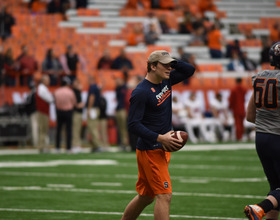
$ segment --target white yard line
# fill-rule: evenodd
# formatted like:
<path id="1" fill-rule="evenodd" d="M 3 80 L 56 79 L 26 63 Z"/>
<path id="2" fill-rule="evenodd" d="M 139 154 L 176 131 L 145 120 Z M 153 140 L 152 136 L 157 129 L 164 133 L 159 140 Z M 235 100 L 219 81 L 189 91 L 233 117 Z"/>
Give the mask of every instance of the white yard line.
<path id="1" fill-rule="evenodd" d="M 137 175 L 119 174 L 110 175 L 108 174 L 80 174 L 52 173 L 48 173 L 28 172 L 6 171 L 0 171 L 0 175 L 14 176 L 41 177 L 51 177 L 72 178 L 111 178 L 113 177 L 117 179 L 134 179 L 136 180 L 138 176 Z M 209 177 L 197 177 L 187 176 L 189 177 L 183 176 L 171 176 L 172 180 L 177 180 L 184 183 L 191 182 L 200 182 L 202 183 L 214 181 L 219 182 L 245 182 L 243 183 L 250 182 L 265 182 L 268 180 L 264 177 L 260 178 L 231 178 Z"/>
<path id="2" fill-rule="evenodd" d="M 120 216 L 124 213 L 120 212 L 105 212 L 91 211 L 87 211 L 67 210 L 55 210 L 35 209 L 25 209 L 5 208 L 0 208 L 0 212 L 32 212 L 51 213 L 56 213 L 75 214 L 82 214 L 101 215 L 116 215 Z M 171 218 L 177 218 L 196 219 L 208 219 L 227 220 L 243 220 L 246 218 L 239 218 L 223 217 L 219 217 L 201 216 L 181 215 L 170 215 Z M 150 214 L 142 213 L 141 216 L 146 217 L 153 217 L 153 214 Z"/>
<path id="3" fill-rule="evenodd" d="M 96 186 L 115 186 L 116 187 L 121 186 L 124 184 L 117 182 L 92 182 L 91 185 Z"/>
<path id="4" fill-rule="evenodd" d="M 7 168 L 14 167 L 18 168 L 33 167 L 54 167 L 64 165 L 62 166 L 68 165 L 75 166 L 84 165 L 93 166 L 102 165 L 126 167 L 133 167 L 137 168 L 137 164 L 135 162 L 131 163 L 118 163 L 118 161 L 112 160 L 51 160 L 49 161 L 40 161 L 42 162 L 34 161 L 10 161 L 0 162 L 0 169 L 3 168 Z M 224 165 L 225 166 L 219 165 L 205 165 L 201 164 L 197 165 L 179 164 L 172 164 L 172 163 L 168 166 L 171 168 L 181 169 L 185 169 L 212 170 L 233 170 L 252 171 L 256 171 L 260 170 L 260 167 L 251 167 Z"/>
<path id="5" fill-rule="evenodd" d="M 21 186 L 17 187 L 13 186 L 2 186 L 1 185 L 0 190 L 7 191 L 39 191 L 60 192 L 69 192 L 90 193 L 97 193 L 118 194 L 135 194 L 137 193 L 133 190 L 113 190 L 93 189 L 73 188 L 56 188 L 52 187 L 52 188 L 36 186 Z M 203 193 L 178 192 L 171 193 L 175 196 L 179 196 L 200 197 L 214 197 L 223 198 L 254 199 L 263 199 L 266 197 L 262 196 L 248 195 L 228 194 Z"/>
<path id="6" fill-rule="evenodd" d="M 253 143 L 247 143 L 249 144 L 241 143 L 242 144 L 237 143 L 235 144 L 221 144 L 211 145 L 213 144 L 206 145 L 208 144 L 202 145 L 185 145 L 180 151 L 203 151 L 220 150 L 242 150 L 255 149 L 255 144 Z"/>
<path id="7" fill-rule="evenodd" d="M 51 187 L 58 188 L 58 187 L 63 188 L 74 188 L 74 185 L 70 184 L 47 184 L 47 187 Z"/>
<path id="8" fill-rule="evenodd" d="M 187 144 L 179 151 L 203 151 L 222 150 L 230 150 L 249 149 L 255 149 L 255 144 L 253 143 L 236 143 L 234 144 L 215 144 L 217 145 L 209 144 L 193 144 L 189 145 Z M 3 149 L 1 150 L 0 151 L 0 156 L 3 155 L 10 155 L 35 154 L 39 154 L 39 153 L 38 149 Z M 117 152 L 117 147 L 113 146 L 111 147 L 110 148 L 110 152 Z M 83 148 L 83 153 L 88 153 L 90 152 L 90 148 Z"/>
<path id="9" fill-rule="evenodd" d="M 10 161 L 0 162 L 0 168 L 11 167 L 17 167 L 21 168 L 24 167 L 54 167 L 62 165 L 116 165 L 119 163 L 115 160 L 110 160 L 99 159 L 95 160 L 57 160 L 43 161 L 37 162 L 39 161 Z"/>

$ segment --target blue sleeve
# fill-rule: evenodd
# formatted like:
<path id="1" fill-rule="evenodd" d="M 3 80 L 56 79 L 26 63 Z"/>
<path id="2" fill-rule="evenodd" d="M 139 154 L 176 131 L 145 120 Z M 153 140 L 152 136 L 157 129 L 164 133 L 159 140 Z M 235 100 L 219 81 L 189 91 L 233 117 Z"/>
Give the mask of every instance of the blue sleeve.
<path id="1" fill-rule="evenodd" d="M 174 70 L 171 71 L 170 79 L 171 81 L 171 85 L 174 85 L 184 80 L 189 78 L 190 77 L 194 74 L 195 70 L 194 66 L 185 62 L 179 60 L 177 64 L 174 66 Z"/>
<path id="2" fill-rule="evenodd" d="M 155 142 L 156 142 L 158 135 L 158 134 L 152 131 L 143 125 L 141 121 L 142 121 L 144 115 L 147 95 L 142 91 L 137 90 L 139 91 L 134 90 L 132 94 L 130 99 L 130 103 L 128 119 L 128 130 L 133 133 L 139 137 Z"/>

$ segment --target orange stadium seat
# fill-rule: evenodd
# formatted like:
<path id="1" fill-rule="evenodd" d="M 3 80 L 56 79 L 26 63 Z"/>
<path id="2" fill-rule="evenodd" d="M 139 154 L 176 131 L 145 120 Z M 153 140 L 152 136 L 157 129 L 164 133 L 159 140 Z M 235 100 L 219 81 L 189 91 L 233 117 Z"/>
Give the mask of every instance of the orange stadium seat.
<path id="1" fill-rule="evenodd" d="M 222 72 L 223 70 L 223 65 L 221 64 L 202 64 L 198 65 L 198 67 L 199 71 L 204 72 Z"/>
<path id="2" fill-rule="evenodd" d="M 81 8 L 77 9 L 77 16 L 98 16 L 100 15 L 100 11 L 97 9 L 90 9 Z"/>

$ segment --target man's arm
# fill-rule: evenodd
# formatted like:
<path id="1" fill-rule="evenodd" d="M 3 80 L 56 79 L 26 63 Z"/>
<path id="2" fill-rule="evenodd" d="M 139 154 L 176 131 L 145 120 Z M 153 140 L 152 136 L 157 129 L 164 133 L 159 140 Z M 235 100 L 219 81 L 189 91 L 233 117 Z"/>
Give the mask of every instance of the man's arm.
<path id="1" fill-rule="evenodd" d="M 250 99 L 247 107 L 246 120 L 252 123 L 255 123 L 256 115 L 256 107 L 254 101 L 254 95 L 253 93 Z"/>
<path id="2" fill-rule="evenodd" d="M 87 109 L 87 117 L 90 118 L 90 110 L 92 107 L 94 103 L 95 99 L 95 95 L 93 94 L 89 94 L 88 104 Z"/>
<path id="3" fill-rule="evenodd" d="M 38 88 L 38 93 L 39 97 L 43 99 L 45 101 L 49 103 L 51 103 L 55 100 L 54 99 L 52 94 L 45 85 L 39 85 Z"/>
<path id="4" fill-rule="evenodd" d="M 152 131 L 143 125 L 141 121 L 142 121 L 144 115 L 146 103 L 146 99 L 147 95 L 140 92 L 136 92 L 134 91 L 130 99 L 130 104 L 128 118 L 128 130 L 140 137 L 146 139 L 156 142 L 158 135 L 157 133 Z"/>
<path id="5" fill-rule="evenodd" d="M 178 61 L 178 63 L 173 66 L 174 70 L 171 71 L 170 80 L 171 80 L 171 84 L 174 85 L 190 77 L 194 74 L 195 70 L 194 66 L 192 66 L 192 65 L 182 61 Z"/>

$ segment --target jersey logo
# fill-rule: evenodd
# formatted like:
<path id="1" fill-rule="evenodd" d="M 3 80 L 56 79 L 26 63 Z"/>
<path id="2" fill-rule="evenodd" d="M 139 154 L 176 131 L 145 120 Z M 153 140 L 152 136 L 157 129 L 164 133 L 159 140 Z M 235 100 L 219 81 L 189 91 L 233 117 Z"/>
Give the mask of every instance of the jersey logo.
<path id="1" fill-rule="evenodd" d="M 165 181 L 164 184 L 164 188 L 169 188 L 169 184 L 168 181 Z"/>
<path id="2" fill-rule="evenodd" d="M 167 85 L 166 85 L 159 94 L 156 95 L 157 101 L 158 99 L 158 104 L 157 104 L 158 106 L 162 104 L 171 94 L 171 90 L 169 89 Z"/>
<path id="3" fill-rule="evenodd" d="M 151 88 L 152 92 L 155 92 L 155 89 L 153 87 Z"/>

